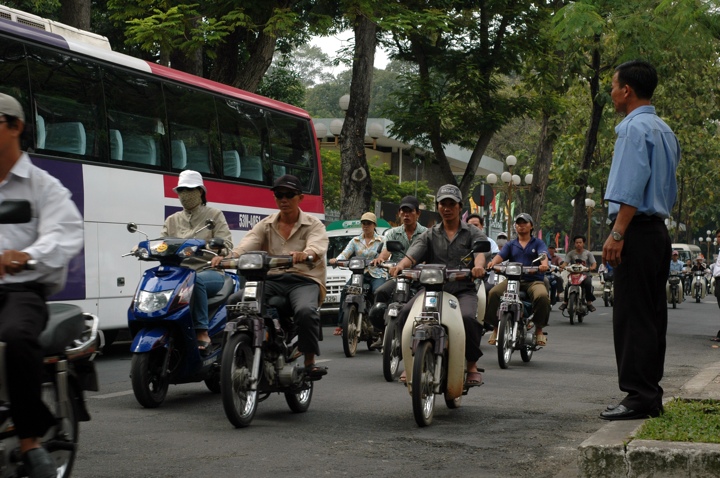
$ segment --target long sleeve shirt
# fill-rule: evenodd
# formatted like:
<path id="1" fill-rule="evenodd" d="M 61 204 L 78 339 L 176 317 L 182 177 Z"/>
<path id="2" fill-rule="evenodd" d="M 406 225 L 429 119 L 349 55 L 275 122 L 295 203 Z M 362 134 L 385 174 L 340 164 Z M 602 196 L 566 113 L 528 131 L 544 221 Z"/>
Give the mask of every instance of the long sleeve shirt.
<path id="1" fill-rule="evenodd" d="M 171 215 L 166 219 L 161 232 L 161 237 L 190 238 L 194 238 L 204 240 L 208 242 L 215 237 L 221 238 L 224 241 L 226 249 L 231 250 L 233 246 L 231 232 L 222 211 L 202 204 L 190 211 L 182 210 Z M 198 257 L 192 257 L 183 261 L 183 266 L 189 267 L 198 270 L 208 267 L 208 260 Z M 205 229 L 196 235 L 194 232 L 204 227 L 208 219 L 214 220 L 215 226 L 213 230 Z"/>
<path id="2" fill-rule="evenodd" d="M 26 153 L 22 154 L 0 186 L 0 200 L 11 199 L 23 199 L 31 202 L 32 218 L 28 224 L 0 224 L 0 250 L 17 250 L 27 253 L 38 263 L 35 270 L 27 270 L 13 275 L 7 274 L 0 280 L 0 284 L 35 282 L 43 284 L 48 295 L 58 292 L 63 289 L 67 276 L 67 268 L 70 261 L 82 248 L 84 242 L 83 219 L 71 198 L 71 193 L 54 177 L 45 171 L 33 165 Z"/>
<path id="3" fill-rule="evenodd" d="M 367 259 L 373 259 L 377 257 L 384 247 L 385 243 L 385 238 L 375 232 L 371 241 L 366 241 L 361 234 L 351 239 L 348 243 L 345 248 L 337 257 L 338 260 L 347 260 L 354 256 L 361 257 Z M 388 278 L 387 272 L 382 268 L 375 266 L 371 266 L 367 268 L 367 273 L 374 278 Z"/>

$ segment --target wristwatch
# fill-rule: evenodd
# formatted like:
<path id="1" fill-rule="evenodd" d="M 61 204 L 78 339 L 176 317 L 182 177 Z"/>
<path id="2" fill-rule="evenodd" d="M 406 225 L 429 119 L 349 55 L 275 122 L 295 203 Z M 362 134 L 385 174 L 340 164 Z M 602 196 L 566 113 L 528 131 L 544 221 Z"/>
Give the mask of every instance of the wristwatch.
<path id="1" fill-rule="evenodd" d="M 616 241 L 621 241 L 624 239 L 624 235 L 617 231 L 612 231 L 611 233 L 611 237 Z"/>

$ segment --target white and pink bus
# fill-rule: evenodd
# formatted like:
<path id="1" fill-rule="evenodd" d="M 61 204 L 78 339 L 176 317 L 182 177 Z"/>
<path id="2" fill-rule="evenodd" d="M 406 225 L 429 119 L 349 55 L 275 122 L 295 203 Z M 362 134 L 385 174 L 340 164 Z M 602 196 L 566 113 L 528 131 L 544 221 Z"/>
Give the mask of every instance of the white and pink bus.
<path id="1" fill-rule="evenodd" d="M 179 173 L 186 169 L 198 170 L 206 180 L 208 204 L 224 211 L 236 244 L 246 231 L 277 208 L 270 188 L 275 178 L 285 173 L 296 175 L 304 185 L 302 209 L 323 219 L 321 160 L 310 115 L 302 109 L 119 53 L 102 46 L 102 38 L 89 33 L 85 42 L 81 31 L 44 28 L 40 18 L 3 8 L 0 12 L 0 92 L 16 96 L 25 108 L 27 133 L 22 144 L 34 163 L 57 177 L 70 191 L 85 220 L 85 249 L 72 263 L 66 290 L 50 299 L 74 303 L 99 316 L 108 339 L 127 326 L 127 310 L 145 264 L 130 258 L 121 258 L 140 238 L 125 231 L 126 223 L 132 221 L 151 236 L 159 234 L 165 217 L 181 208 L 173 189 Z"/>

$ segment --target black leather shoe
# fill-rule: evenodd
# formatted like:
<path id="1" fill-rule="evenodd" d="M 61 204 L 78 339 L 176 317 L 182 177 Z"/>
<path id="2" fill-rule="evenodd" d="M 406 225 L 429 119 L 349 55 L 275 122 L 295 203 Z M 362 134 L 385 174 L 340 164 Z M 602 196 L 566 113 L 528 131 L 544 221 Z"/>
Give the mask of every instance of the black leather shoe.
<path id="1" fill-rule="evenodd" d="M 652 409 L 648 411 L 638 411 L 630 409 L 621 404 L 608 409 L 600 413 L 600 418 L 607 420 L 629 420 L 650 418 L 659 416 L 662 412 L 660 409 Z"/>

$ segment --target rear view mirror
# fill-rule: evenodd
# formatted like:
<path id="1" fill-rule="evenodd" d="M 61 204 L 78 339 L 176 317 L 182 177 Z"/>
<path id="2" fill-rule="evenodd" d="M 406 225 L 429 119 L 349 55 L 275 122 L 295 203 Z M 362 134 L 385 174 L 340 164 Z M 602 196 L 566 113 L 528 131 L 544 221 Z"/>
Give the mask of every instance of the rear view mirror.
<path id="1" fill-rule="evenodd" d="M 474 241 L 472 248 L 473 253 L 480 253 L 480 252 L 484 253 L 492 251 L 491 250 L 491 245 L 489 241 L 485 240 Z"/>
<path id="2" fill-rule="evenodd" d="M 30 202 L 26 200 L 5 200 L 0 203 L 0 224 L 17 224 L 30 222 L 32 218 L 32 212 Z"/>
<path id="3" fill-rule="evenodd" d="M 386 246 L 388 251 L 392 253 L 400 253 L 404 252 L 403 244 L 399 241 L 395 241 L 391 240 L 386 242 Z"/>
<path id="4" fill-rule="evenodd" d="M 129 222 L 126 227 L 128 231 L 128 232 L 133 233 L 137 232 L 138 229 L 136 224 L 132 222 Z"/>

